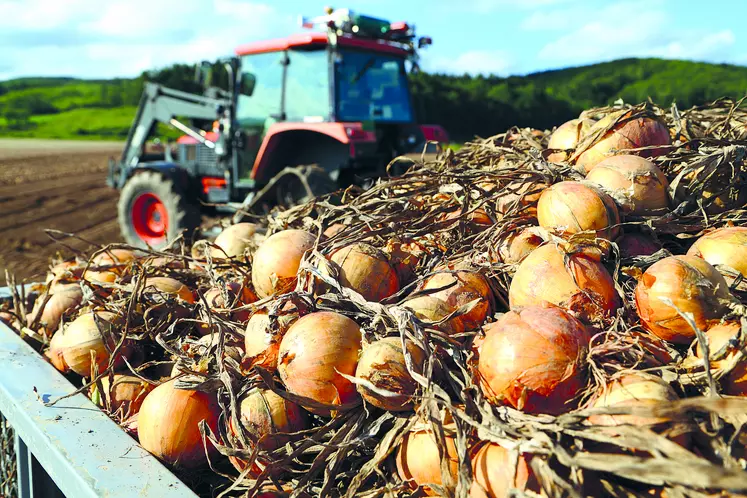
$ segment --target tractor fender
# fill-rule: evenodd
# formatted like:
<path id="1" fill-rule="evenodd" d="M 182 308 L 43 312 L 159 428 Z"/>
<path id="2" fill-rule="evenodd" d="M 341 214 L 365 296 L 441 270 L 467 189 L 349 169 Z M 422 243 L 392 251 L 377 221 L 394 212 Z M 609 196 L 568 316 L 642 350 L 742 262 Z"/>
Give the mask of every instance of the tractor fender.
<path id="1" fill-rule="evenodd" d="M 190 174 L 185 168 L 178 164 L 166 161 L 154 161 L 150 162 L 141 163 L 125 170 L 124 174 L 120 175 L 118 188 L 121 190 L 127 181 L 141 171 L 154 171 L 172 180 L 182 191 L 187 192 L 191 190 L 193 180 Z"/>
<path id="2" fill-rule="evenodd" d="M 375 132 L 364 130 L 362 123 L 274 123 L 268 128 L 255 160 L 250 178 L 261 182 L 266 181 L 285 166 L 316 164 L 323 168 L 331 174 L 354 155 L 356 144 L 377 142 Z"/>

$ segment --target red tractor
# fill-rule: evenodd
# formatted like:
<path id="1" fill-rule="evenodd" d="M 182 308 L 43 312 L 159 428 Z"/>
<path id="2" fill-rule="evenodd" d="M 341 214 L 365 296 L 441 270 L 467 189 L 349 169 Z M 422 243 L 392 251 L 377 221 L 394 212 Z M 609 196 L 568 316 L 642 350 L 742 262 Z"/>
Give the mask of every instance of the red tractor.
<path id="1" fill-rule="evenodd" d="M 429 38 L 416 38 L 412 26 L 354 14 L 347 10 L 336 10 L 316 19 L 302 20 L 303 27 L 325 26 L 326 32 L 295 35 L 282 39 L 251 43 L 236 48 L 236 56 L 223 62 L 228 76 L 228 89 L 209 87 L 202 96 L 147 83 L 120 161 L 111 161 L 106 183 L 121 190 L 118 214 L 124 240 L 136 246 L 161 247 L 183 232 L 197 228 L 204 212 L 230 213 L 249 208 L 260 200 L 289 205 L 341 187 L 384 175 L 387 164 L 396 156 L 423 152 L 428 144 L 448 142 L 447 133 L 439 126 L 416 124 L 407 77 L 407 65 L 417 70 L 417 50 L 431 43 Z M 173 147 L 165 147 L 161 153 L 147 154 L 145 146 L 158 122 L 167 123 L 186 133 Z M 199 123 L 213 123 L 212 129 L 200 129 Z"/>

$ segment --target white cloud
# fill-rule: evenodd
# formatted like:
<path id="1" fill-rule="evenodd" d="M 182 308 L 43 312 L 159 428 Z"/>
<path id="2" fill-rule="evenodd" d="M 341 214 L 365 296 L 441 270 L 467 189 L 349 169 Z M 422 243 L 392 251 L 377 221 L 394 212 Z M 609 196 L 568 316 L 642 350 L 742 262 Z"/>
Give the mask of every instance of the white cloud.
<path id="1" fill-rule="evenodd" d="M 549 61 L 551 66 L 556 67 L 572 64 L 582 64 L 631 56 L 718 60 L 726 58 L 737 39 L 731 30 L 709 31 L 701 29 L 679 29 L 670 22 L 670 16 L 662 0 L 643 1 L 621 1 L 596 11 L 590 9 L 558 13 L 558 17 L 564 15 L 575 20 L 574 24 L 577 28 L 545 45 L 538 54 L 538 60 Z M 552 24 L 553 12 L 525 21 L 525 29 L 547 29 Z M 631 20 L 631 13 L 635 13 L 636 22 L 620 22 L 623 19 Z"/>
<path id="2" fill-rule="evenodd" d="M 430 72 L 438 72 L 456 74 L 469 74 L 474 75 L 481 74 L 488 75 L 492 74 L 504 76 L 510 72 L 514 65 L 512 58 L 508 53 L 503 51 L 474 50 L 465 52 L 454 58 L 439 57 L 435 58 L 425 57 L 422 65 L 424 69 Z"/>
<path id="3" fill-rule="evenodd" d="M 296 29 L 296 19 L 278 9 L 271 0 L 266 3 L 238 0 L 107 0 L 0 0 L 0 79 L 26 75 L 73 75 L 83 77 L 133 76 L 145 70 L 180 62 L 185 63 L 231 55 L 235 46 L 255 40 L 286 35 Z"/>

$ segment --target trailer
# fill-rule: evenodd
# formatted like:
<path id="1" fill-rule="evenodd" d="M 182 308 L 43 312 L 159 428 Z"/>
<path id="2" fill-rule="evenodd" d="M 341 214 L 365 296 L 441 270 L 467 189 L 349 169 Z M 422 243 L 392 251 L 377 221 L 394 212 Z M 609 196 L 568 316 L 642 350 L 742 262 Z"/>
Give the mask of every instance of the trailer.
<path id="1" fill-rule="evenodd" d="M 95 497 L 124 498 L 152 496 L 162 498 L 197 498 L 196 494 L 154 457 L 146 451 L 82 393 L 71 395 L 77 389 L 12 329 L 0 321 L 0 403 L 0 495 L 4 498 L 16 496 L 20 498 L 91 498 Z M 9 288 L 0 288 L 0 300 L 10 297 Z M 69 395 L 54 405 L 50 402 Z"/>

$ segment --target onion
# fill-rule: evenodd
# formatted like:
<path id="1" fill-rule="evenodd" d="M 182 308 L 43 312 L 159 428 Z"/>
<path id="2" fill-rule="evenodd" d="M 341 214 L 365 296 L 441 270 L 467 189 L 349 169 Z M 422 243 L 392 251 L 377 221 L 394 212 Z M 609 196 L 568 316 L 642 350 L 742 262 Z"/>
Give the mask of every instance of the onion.
<path id="1" fill-rule="evenodd" d="M 91 389 L 91 397 L 99 407 L 109 407 L 110 413 L 120 412 L 122 418 L 126 418 L 138 413 L 143 402 L 147 394 L 154 389 L 155 386 L 133 375 L 119 374 L 113 374 L 113 384 L 108 376 L 104 376 L 100 380 L 103 392 L 99 392 L 97 385 L 95 383 Z"/>
<path id="2" fill-rule="evenodd" d="M 554 149 L 558 151 L 547 154 L 547 160 L 551 162 L 561 162 L 566 161 L 570 158 L 570 154 L 565 151 L 575 149 L 580 139 L 585 136 L 594 124 L 593 120 L 586 118 L 581 119 L 575 119 L 568 121 L 557 128 L 550 137 L 547 147 L 547 149 Z"/>
<path id="3" fill-rule="evenodd" d="M 586 180 L 599 185 L 615 199 L 622 209 L 623 213 L 638 216 L 651 216 L 665 214 L 669 207 L 669 183 L 663 172 L 649 160 L 638 156 L 630 155 L 611 156 L 597 164 L 592 171 L 587 174 Z"/>
<path id="4" fill-rule="evenodd" d="M 256 229 L 256 225 L 251 223 L 239 223 L 230 226 L 222 230 L 220 234 L 215 239 L 214 243 L 217 247 L 211 249 L 211 256 L 216 259 L 233 258 L 240 258 L 244 257 L 247 250 L 253 246 Z"/>
<path id="5" fill-rule="evenodd" d="M 138 424 L 140 443 L 142 447 L 163 461 L 181 468 L 196 468 L 206 463 L 205 450 L 198 425 L 203 419 L 216 434 L 220 409 L 213 395 L 202 392 L 176 389 L 174 379 L 157 387 L 147 395 L 138 415 Z M 214 450 L 208 443 L 208 448 Z"/>
<path id="6" fill-rule="evenodd" d="M 422 290 L 443 289 L 428 295 L 446 302 L 452 311 L 475 300 L 479 300 L 478 304 L 469 312 L 454 319 L 457 327 L 463 330 L 471 330 L 480 326 L 489 315 L 491 290 L 485 278 L 478 273 L 465 270 L 453 264 L 441 269 L 446 271 L 437 273 L 425 280 L 422 286 Z"/>
<path id="7" fill-rule="evenodd" d="M 90 376 L 92 364 L 91 352 L 94 352 L 96 364 L 100 373 L 108 366 L 110 359 L 110 351 L 113 351 L 119 338 L 117 320 L 117 315 L 104 311 L 97 311 L 83 314 L 70 323 L 62 330 L 56 333 L 55 336 L 62 336 L 52 345 L 60 349 L 65 363 L 73 371 L 79 375 L 86 377 Z M 133 350 L 125 344 L 118 353 L 129 358 Z"/>
<path id="8" fill-rule="evenodd" d="M 340 283 L 344 286 L 352 289 L 360 294 L 368 301 L 379 302 L 399 291 L 399 281 L 396 273 L 389 263 L 385 254 L 372 246 L 360 242 L 335 251 L 330 256 L 330 260 L 340 266 Z"/>
<path id="9" fill-rule="evenodd" d="M 84 267 L 80 265 L 77 261 L 63 261 L 51 267 L 46 277 L 45 283 L 48 285 L 61 280 L 76 280 L 80 278 Z"/>
<path id="10" fill-rule="evenodd" d="M 614 240 L 620 233 L 620 218 L 616 205 L 611 197 L 592 184 L 570 181 L 564 181 L 554 185 L 543 192 L 539 200 L 537 208 L 537 218 L 541 227 L 554 230 L 563 235 L 569 235 L 591 230 L 596 232 L 598 237 Z"/>
<path id="11" fill-rule="evenodd" d="M 259 443 L 260 448 L 271 451 L 285 444 L 290 439 L 285 434 L 301 431 L 307 428 L 307 419 L 303 410 L 296 404 L 287 400 L 270 390 L 254 388 L 243 397 L 239 404 L 239 419 L 242 426 L 248 433 L 252 440 Z"/>
<path id="12" fill-rule="evenodd" d="M 601 318 L 611 316 L 619 306 L 619 300 L 612 277 L 595 255 L 583 253 L 567 254 L 553 244 L 546 244 L 533 251 L 519 266 L 509 287 L 509 300 L 511 309 L 550 303 L 575 313 L 584 321 L 595 321 Z M 564 255 L 567 259 L 568 268 L 564 262 Z"/>
<path id="13" fill-rule="evenodd" d="M 618 246 L 622 258 L 632 258 L 653 255 L 663 247 L 651 238 L 652 237 L 642 233 L 627 233 L 615 240 L 615 242 Z"/>
<path id="14" fill-rule="evenodd" d="M 83 280 L 87 281 L 94 284 L 109 283 L 114 283 L 119 276 L 117 272 L 106 270 L 102 271 L 86 270 L 82 276 Z"/>
<path id="15" fill-rule="evenodd" d="M 64 315 L 81 304 L 83 297 L 82 289 L 79 284 L 58 285 L 49 298 L 44 306 L 39 322 L 42 331 L 48 336 L 58 329 L 59 323 Z M 38 308 L 44 301 L 37 301 L 35 308 L 30 315 L 32 319 L 37 316 Z"/>
<path id="16" fill-rule="evenodd" d="M 248 320 L 251 313 L 249 309 L 233 309 L 239 307 L 243 307 L 256 301 L 257 297 L 249 287 L 243 286 L 239 282 L 229 281 L 222 287 L 212 287 L 204 294 L 204 298 L 207 303 L 210 310 L 216 313 L 223 314 L 230 312 L 231 319 L 235 321 L 244 322 Z M 227 294 L 228 302 L 224 299 Z"/>
<path id="17" fill-rule="evenodd" d="M 611 382 L 605 389 L 594 401 L 590 407 L 595 408 L 604 408 L 622 406 L 644 406 L 670 402 L 680 399 L 668 383 L 657 377 L 637 373 L 625 375 Z M 643 426 L 648 425 L 655 425 L 670 422 L 670 419 L 662 418 L 643 417 L 635 415 L 594 415 L 588 418 L 592 424 L 608 426 L 629 425 Z"/>
<path id="18" fill-rule="evenodd" d="M 514 495 L 509 493 L 510 489 L 540 491 L 539 486 L 533 473 L 527 462 L 527 457 L 520 454 L 514 468 L 514 460 L 510 452 L 499 445 L 494 443 L 487 443 L 479 449 L 472 459 L 473 479 L 469 494 L 470 498 L 507 498 Z"/>
<path id="19" fill-rule="evenodd" d="M 245 356 L 249 367 L 260 366 L 272 372 L 276 371 L 278 366 L 278 357 L 281 340 L 290 326 L 299 316 L 295 313 L 277 315 L 274 327 L 267 312 L 257 312 L 248 320 L 245 332 Z"/>
<path id="20" fill-rule="evenodd" d="M 418 319 L 433 322 L 438 322 L 442 320 L 455 310 L 441 299 L 437 298 L 432 295 L 424 295 L 411 299 L 409 299 L 403 303 L 403 306 L 410 309 Z M 458 334 L 464 332 L 464 324 L 460 317 L 456 317 L 433 327 L 449 335 L 454 334 Z"/>
<path id="21" fill-rule="evenodd" d="M 590 147 L 579 156 L 576 162 L 577 168 L 586 173 L 592 170 L 596 165 L 609 156 L 622 153 L 627 154 L 633 154 L 643 157 L 654 157 L 667 153 L 668 147 L 659 147 L 637 151 L 631 149 L 653 146 L 667 146 L 671 144 L 671 139 L 668 128 L 662 122 L 657 119 L 646 117 L 630 119 L 630 111 L 622 111 L 606 115 L 589 130 L 587 136 L 601 132 L 619 119 L 621 120 L 613 128 L 605 133 Z"/>
<path id="22" fill-rule="evenodd" d="M 408 371 L 400 337 L 388 337 L 373 342 L 365 347 L 358 363 L 355 376 L 369 382 L 379 389 L 395 393 L 397 396 L 386 396 L 379 394 L 362 384 L 357 385 L 357 389 L 365 401 L 381 409 L 392 411 L 403 411 L 410 410 L 413 406 L 413 397 L 418 386 Z M 416 344 L 408 340 L 406 344 L 416 372 L 421 372 L 422 364 L 425 358 L 424 353 Z"/>
<path id="23" fill-rule="evenodd" d="M 64 357 L 65 343 L 65 335 L 60 331 L 53 334 L 48 348 L 44 354 L 53 366 L 59 371 L 63 373 L 67 373 L 71 370 L 69 366 L 65 361 Z"/>
<path id="24" fill-rule="evenodd" d="M 508 184 L 504 189 L 505 194 L 501 195 L 498 199 L 496 207 L 497 212 L 504 215 L 509 214 L 516 206 L 524 214 L 535 216 L 536 212 L 537 203 L 543 191 L 550 186 L 540 179 L 533 179 L 533 181 L 516 181 Z"/>
<path id="25" fill-rule="evenodd" d="M 338 313 L 323 311 L 309 314 L 301 318 L 293 324 L 283 338 L 280 347 L 278 357 L 278 370 L 281 379 L 289 392 L 321 403 L 339 406 L 357 401 L 358 395 L 354 384 L 339 374 L 354 375 L 361 346 L 361 330 L 356 322 Z M 314 414 L 326 416 L 331 414 L 330 410 L 316 407 L 305 407 Z"/>
<path id="26" fill-rule="evenodd" d="M 718 367 L 730 358 L 737 353 L 736 341 L 732 344 L 730 341 L 737 338 L 741 328 L 739 322 L 727 322 L 717 324 L 708 329 L 706 333 L 709 348 L 710 356 L 714 357 L 724 348 L 727 354 L 723 357 L 727 360 L 711 361 L 711 368 Z M 720 380 L 721 386 L 724 394 L 735 396 L 743 396 L 747 395 L 747 360 L 743 358 L 729 373 Z M 703 352 L 698 342 L 695 353 L 698 358 L 703 358 Z"/>
<path id="27" fill-rule="evenodd" d="M 439 217 L 438 221 L 454 221 L 460 224 L 464 223 L 465 226 L 469 233 L 474 233 L 486 230 L 487 229 L 494 225 L 494 221 L 483 208 L 478 208 L 470 211 L 463 218 L 461 208 L 456 208 L 456 209 L 444 214 Z M 449 225 L 454 227 L 454 224 Z"/>
<path id="28" fill-rule="evenodd" d="M 179 281 L 169 277 L 148 277 L 144 284 L 144 292 L 150 292 L 157 291 L 175 298 L 178 298 L 188 303 L 194 303 L 194 294 L 189 288 Z"/>
<path id="29" fill-rule="evenodd" d="M 323 235 L 325 238 L 329 238 L 333 237 L 347 228 L 347 226 L 341 223 L 334 223 L 328 227 L 323 231 Z"/>
<path id="30" fill-rule="evenodd" d="M 292 229 L 279 232 L 271 236 L 262 243 L 254 256 L 252 272 L 253 287 L 260 298 L 264 298 L 274 294 L 285 292 L 293 288 L 303 254 L 314 246 L 316 239 L 311 233 L 301 230 Z"/>
<path id="31" fill-rule="evenodd" d="M 747 279 L 747 227 L 725 227 L 714 231 L 699 238 L 688 251 L 688 255 L 700 257 L 712 265 L 722 265 L 737 272 Z M 733 284 L 736 275 L 731 275 L 730 276 L 728 270 L 721 272 L 728 283 Z"/>
<path id="32" fill-rule="evenodd" d="M 99 254 L 92 259 L 92 264 L 97 266 L 114 265 L 123 266 L 138 258 L 134 251 L 127 249 L 110 249 Z"/>
<path id="33" fill-rule="evenodd" d="M 542 231 L 537 227 L 528 227 L 518 231 L 515 230 L 503 233 L 498 239 L 497 256 L 497 260 L 506 264 L 517 264 L 524 260 L 531 252 L 543 244 L 545 241 Z"/>
<path id="34" fill-rule="evenodd" d="M 636 307 L 645 328 L 663 340 L 680 344 L 689 344 L 695 337 L 695 332 L 674 308 L 661 300 L 669 298 L 682 313 L 691 313 L 696 325 L 702 330 L 721 318 L 725 311 L 725 301 L 733 299 L 729 292 L 727 283 L 717 270 L 704 260 L 694 256 L 671 256 L 657 262 L 648 269 L 639 280 L 635 290 Z"/>
<path id="35" fill-rule="evenodd" d="M 439 447 L 435 436 L 430 429 L 422 429 L 414 430 L 405 435 L 397 451 L 396 458 L 396 466 L 399 477 L 406 481 L 411 481 L 413 489 L 417 487 L 422 487 L 422 491 L 428 496 L 435 496 L 437 492 L 426 485 L 433 484 L 443 487 L 439 452 L 444 450 L 444 458 L 448 459 L 448 470 L 453 482 L 457 481 L 458 459 L 455 443 L 455 435 L 445 426 L 446 438 L 446 448 Z"/>
<path id="36" fill-rule="evenodd" d="M 558 307 L 534 307 L 509 312 L 493 323 L 486 327 L 486 337 L 480 351 L 478 370 L 484 382 L 487 395 L 528 413 L 543 413 L 558 414 L 569 410 L 575 397 L 583 385 L 583 367 L 590 337 L 583 324 Z"/>

